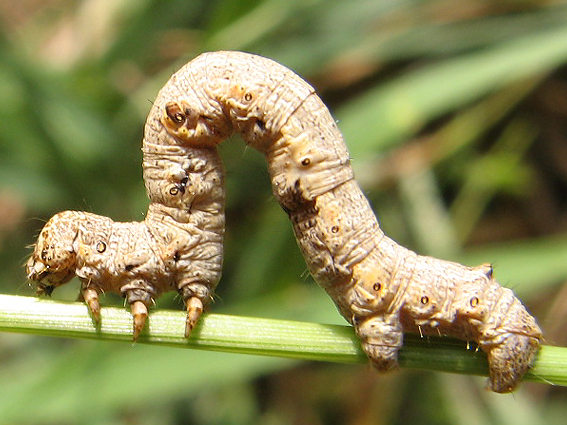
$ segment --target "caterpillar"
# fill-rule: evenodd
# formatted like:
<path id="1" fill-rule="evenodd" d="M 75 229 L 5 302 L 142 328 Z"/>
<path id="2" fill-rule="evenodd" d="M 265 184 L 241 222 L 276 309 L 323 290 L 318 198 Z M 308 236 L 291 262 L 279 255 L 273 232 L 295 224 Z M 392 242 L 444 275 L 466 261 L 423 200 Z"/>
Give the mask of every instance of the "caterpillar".
<path id="1" fill-rule="evenodd" d="M 298 243 L 313 278 L 330 295 L 343 317 L 352 324 L 371 363 L 381 372 L 396 369 L 404 332 L 453 336 L 465 340 L 474 340 L 487 355 L 489 364 L 488 387 L 497 392 L 512 392 L 532 364 L 539 349 L 541 332 L 536 322 L 512 291 L 497 284 L 491 264 L 472 267 L 416 254 L 398 244 L 384 234 L 368 202 L 354 178 L 347 148 L 334 119 L 313 88 L 289 69 L 267 58 L 240 52 L 203 53 L 176 72 L 158 94 L 146 122 L 142 149 L 144 182 L 151 202 L 145 220 L 140 223 L 116 223 L 108 218 L 82 212 L 64 212 L 53 217 L 42 230 L 27 266 L 28 278 L 37 281 L 37 292 L 48 294 L 76 274 L 82 282 L 81 294 L 96 320 L 100 320 L 98 294 L 103 291 L 120 292 L 132 307 L 135 339 L 142 329 L 152 300 L 166 290 L 178 290 L 187 306 L 186 335 L 191 331 L 211 297 L 219 279 L 222 265 L 222 242 L 224 227 L 224 173 L 215 147 L 234 132 L 239 132 L 247 144 L 265 154 L 274 195 L 290 220 Z"/>

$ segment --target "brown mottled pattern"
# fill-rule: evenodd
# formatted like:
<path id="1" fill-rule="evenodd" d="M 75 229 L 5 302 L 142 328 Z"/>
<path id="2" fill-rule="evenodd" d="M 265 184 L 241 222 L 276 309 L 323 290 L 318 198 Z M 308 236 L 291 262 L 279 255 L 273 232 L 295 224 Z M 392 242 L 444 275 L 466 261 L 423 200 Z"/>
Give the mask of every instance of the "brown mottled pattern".
<path id="1" fill-rule="evenodd" d="M 541 332 L 535 321 L 512 292 L 496 283 L 491 265 L 471 267 L 419 255 L 395 243 L 382 232 L 366 198 L 355 181 L 346 146 L 331 114 L 310 86 L 290 70 L 270 60 L 241 52 L 217 52 L 200 55 L 177 72 L 158 94 L 146 124 L 144 140 L 144 178 L 151 204 L 146 220 L 141 223 L 115 223 L 106 218 L 85 213 L 67 212 L 54 217 L 43 231 L 28 265 L 29 277 L 41 281 L 37 290 L 45 292 L 76 274 L 83 280 L 84 296 L 94 313 L 97 307 L 96 292 L 103 289 L 125 294 L 135 315 L 162 291 L 176 289 L 182 293 L 188 307 L 187 333 L 195 323 L 217 283 L 221 267 L 224 193 L 222 167 L 214 147 L 235 131 L 266 156 L 274 194 L 290 219 L 299 245 L 314 278 L 331 296 L 343 316 L 354 326 L 366 353 L 378 370 L 386 371 L 397 367 L 397 353 L 402 344 L 404 331 L 451 336 L 476 341 L 488 355 L 490 370 L 489 387 L 498 392 L 513 391 L 538 352 Z"/>

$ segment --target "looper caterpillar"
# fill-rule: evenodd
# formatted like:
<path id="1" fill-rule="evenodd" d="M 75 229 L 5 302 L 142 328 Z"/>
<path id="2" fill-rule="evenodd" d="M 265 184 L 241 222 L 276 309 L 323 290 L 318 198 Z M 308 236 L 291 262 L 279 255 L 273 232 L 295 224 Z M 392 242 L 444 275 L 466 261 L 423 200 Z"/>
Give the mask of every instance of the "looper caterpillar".
<path id="1" fill-rule="evenodd" d="M 397 367 L 397 352 L 402 345 L 403 331 L 448 335 L 477 342 L 488 355 L 490 370 L 489 387 L 499 393 L 513 390 L 530 366 L 538 350 L 542 331 L 513 292 L 495 282 L 491 265 L 472 267 L 418 255 L 385 236 L 354 178 L 346 146 L 333 118 L 312 87 L 290 70 L 266 58 L 239 52 L 215 52 L 200 55 L 177 72 L 160 91 L 147 119 L 142 150 L 145 185 L 151 202 L 146 220 L 141 223 L 115 223 L 107 218 L 80 212 L 62 212 L 51 219 L 41 233 L 34 252 L 27 265 L 28 277 L 38 281 L 38 293 L 49 292 L 75 274 L 83 281 L 82 293 L 96 320 L 99 291 L 121 292 L 132 306 L 135 338 L 142 328 L 150 301 L 164 291 L 176 289 L 183 295 L 188 311 L 186 333 L 190 332 L 218 281 L 221 266 L 224 207 L 223 171 L 215 146 L 235 131 L 266 156 L 274 195 L 290 218 L 298 242 L 312 275 L 333 299 L 342 315 L 353 325 L 369 358 L 378 370 L 387 371 Z"/>

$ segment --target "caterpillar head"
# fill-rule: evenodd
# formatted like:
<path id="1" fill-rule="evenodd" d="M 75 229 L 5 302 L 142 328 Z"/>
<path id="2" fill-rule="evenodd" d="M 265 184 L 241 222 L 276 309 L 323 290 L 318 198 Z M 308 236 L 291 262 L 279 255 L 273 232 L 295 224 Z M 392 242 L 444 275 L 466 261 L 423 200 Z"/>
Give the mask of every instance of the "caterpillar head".
<path id="1" fill-rule="evenodd" d="M 49 220 L 42 230 L 35 245 L 34 251 L 26 265 L 26 272 L 29 279 L 35 281 L 37 286 L 36 290 L 38 295 L 51 295 L 54 288 L 68 282 L 75 275 L 76 263 L 76 251 L 74 248 L 74 243 L 77 238 L 76 218 L 72 216 L 72 212 L 64 212 L 56 215 Z"/>

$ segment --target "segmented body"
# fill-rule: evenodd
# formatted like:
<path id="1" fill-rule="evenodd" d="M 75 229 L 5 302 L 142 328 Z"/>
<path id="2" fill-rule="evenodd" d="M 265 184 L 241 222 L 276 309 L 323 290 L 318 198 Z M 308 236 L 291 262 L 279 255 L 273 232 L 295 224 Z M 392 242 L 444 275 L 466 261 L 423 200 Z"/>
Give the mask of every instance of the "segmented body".
<path id="1" fill-rule="evenodd" d="M 400 246 L 384 235 L 368 202 L 355 181 L 347 149 L 333 118 L 312 87 L 288 69 L 268 59 L 240 52 L 215 52 L 201 55 L 179 70 L 159 93 L 148 118 L 144 140 L 144 176 L 153 214 L 145 220 L 152 234 L 160 234 L 166 228 L 173 232 L 164 244 L 167 260 L 178 251 L 194 258 L 191 241 L 194 225 L 201 231 L 201 243 L 210 244 L 209 236 L 216 238 L 199 269 L 208 273 L 208 260 L 219 268 L 223 197 L 220 165 L 213 148 L 234 131 L 239 132 L 248 144 L 265 154 L 272 181 L 273 193 L 289 216 L 299 245 L 314 278 L 334 300 L 340 312 L 355 328 L 364 350 L 377 368 L 385 371 L 397 367 L 397 356 L 405 331 L 455 336 L 467 340 L 475 340 L 488 355 L 490 367 L 489 387 L 498 392 L 511 391 L 530 366 L 539 347 L 541 333 L 534 319 L 510 290 L 502 287 L 494 279 L 491 265 L 471 267 L 419 255 Z M 177 270 L 177 287 L 214 288 L 213 278 Z M 195 171 L 195 179 L 185 180 L 194 168 L 186 165 L 201 158 L 207 172 Z M 152 229 L 156 220 L 165 227 L 161 230 Z M 185 236 L 176 236 L 175 228 Z M 199 291 L 190 290 L 190 297 Z"/>
<path id="2" fill-rule="evenodd" d="M 191 145 L 183 146 L 166 133 L 159 119 L 155 118 L 157 111 L 147 121 L 142 150 L 145 183 L 151 202 L 145 220 L 141 222 L 117 223 L 108 218 L 84 212 L 68 211 L 56 215 L 50 219 L 41 232 L 32 255 L 27 264 L 28 278 L 38 281 L 38 294 L 51 293 L 55 287 L 67 282 L 76 274 L 82 282 L 81 296 L 87 303 L 96 321 L 100 320 L 99 294 L 103 292 L 119 293 L 126 298 L 134 316 L 133 335 L 136 340 L 144 326 L 149 308 L 161 293 L 176 289 L 185 301 L 187 311 L 186 336 L 194 328 L 204 308 L 210 301 L 221 276 L 224 227 L 224 174 L 221 161 L 215 149 Z"/>

